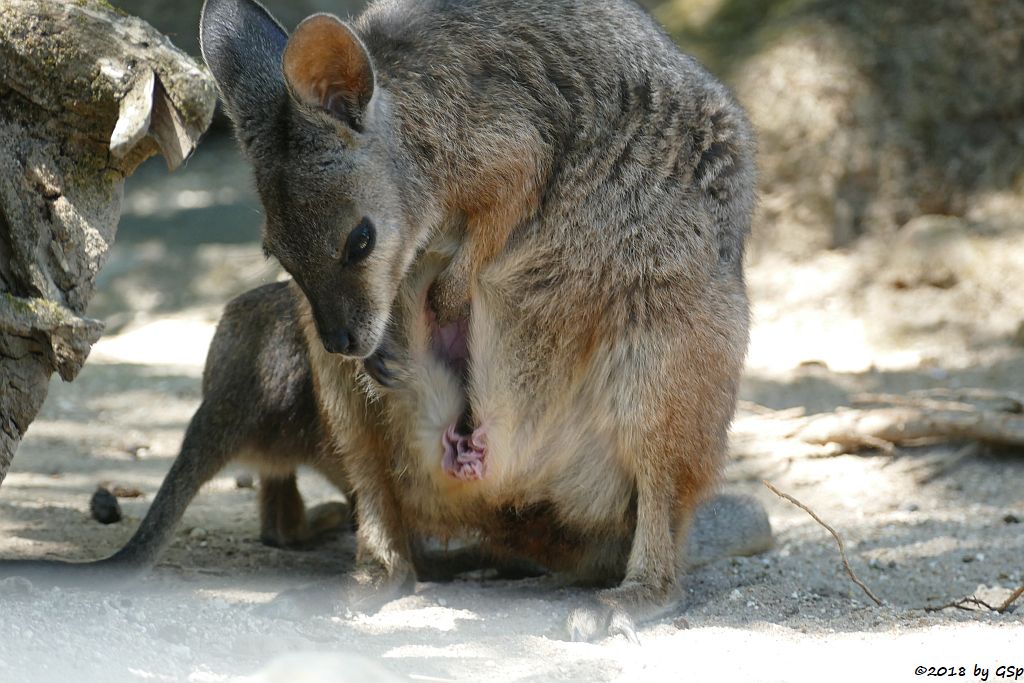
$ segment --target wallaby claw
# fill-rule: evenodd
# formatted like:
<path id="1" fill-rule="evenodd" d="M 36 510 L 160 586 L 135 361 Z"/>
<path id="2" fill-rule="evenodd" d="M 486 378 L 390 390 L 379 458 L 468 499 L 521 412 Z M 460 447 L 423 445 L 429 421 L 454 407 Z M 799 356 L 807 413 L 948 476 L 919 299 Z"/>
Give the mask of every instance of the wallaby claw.
<path id="1" fill-rule="evenodd" d="M 596 609 L 587 607 L 574 608 L 567 619 L 567 627 L 569 639 L 574 642 L 589 642 L 595 638 L 596 634 L 600 631 L 599 616 Z"/>
<path id="2" fill-rule="evenodd" d="M 618 635 L 622 635 L 630 642 L 636 645 L 640 645 L 640 640 L 636 632 L 634 621 L 630 615 L 621 610 L 613 610 L 609 623 L 607 631 L 609 636 Z"/>
<path id="3" fill-rule="evenodd" d="M 395 356 L 386 349 L 381 347 L 370 356 L 363 360 L 364 369 L 369 376 L 377 383 L 386 388 L 395 388 L 398 384 L 398 380 L 397 375 L 391 364 L 395 361 Z"/>
<path id="4" fill-rule="evenodd" d="M 634 620 L 630 614 L 621 608 L 607 605 L 599 601 L 573 609 L 567 620 L 567 628 L 570 640 L 574 642 L 591 642 L 609 636 L 621 635 L 634 644 L 640 644 Z"/>

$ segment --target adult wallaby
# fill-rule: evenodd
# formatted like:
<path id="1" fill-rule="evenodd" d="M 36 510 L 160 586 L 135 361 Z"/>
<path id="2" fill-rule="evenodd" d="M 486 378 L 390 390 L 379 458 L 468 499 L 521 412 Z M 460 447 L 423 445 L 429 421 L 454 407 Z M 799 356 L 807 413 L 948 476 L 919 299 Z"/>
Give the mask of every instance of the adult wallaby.
<path id="1" fill-rule="evenodd" d="M 356 494 L 360 567 L 347 586 L 390 592 L 411 582 L 410 535 L 473 536 L 500 553 L 529 557 L 588 579 L 621 582 L 569 616 L 572 637 L 589 638 L 611 630 L 632 633 L 632 620 L 651 616 L 669 604 L 677 586 L 677 559 L 695 507 L 708 494 L 720 471 L 748 336 L 748 311 L 741 259 L 755 199 L 754 141 L 746 118 L 725 87 L 677 47 L 631 0 L 395 0 L 374 2 L 351 24 L 322 13 L 308 18 L 290 36 L 253 0 L 206 0 L 201 21 L 201 45 L 254 173 L 266 214 L 264 244 L 302 288 L 314 384 L 332 445 Z M 441 239 L 451 246 L 446 262 L 409 271 L 424 246 Z M 388 368 L 391 388 L 358 383 L 366 361 Z"/>

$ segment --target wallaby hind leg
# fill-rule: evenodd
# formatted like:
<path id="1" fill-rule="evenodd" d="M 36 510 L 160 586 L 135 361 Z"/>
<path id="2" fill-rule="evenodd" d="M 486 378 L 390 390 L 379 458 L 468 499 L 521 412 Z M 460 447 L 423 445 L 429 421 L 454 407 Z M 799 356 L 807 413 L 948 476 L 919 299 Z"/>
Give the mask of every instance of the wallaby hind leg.
<path id="1" fill-rule="evenodd" d="M 701 495 L 711 484 L 714 468 L 692 466 L 701 454 L 688 458 L 679 453 L 681 439 L 671 440 L 651 434 L 644 450 L 634 459 L 637 501 L 635 527 L 622 581 L 618 586 L 598 592 L 593 603 L 576 609 L 570 615 L 567 626 L 572 640 L 589 640 L 607 634 L 620 634 L 637 643 L 635 624 L 655 617 L 672 608 L 678 596 L 679 551 L 685 542 Z M 691 436 L 689 444 L 714 452 L 713 442 Z"/>
<path id="2" fill-rule="evenodd" d="M 307 510 L 297 486 L 296 475 L 293 473 L 287 476 L 260 476 L 260 508 L 261 540 L 265 545 L 282 548 L 299 549 L 307 548 L 326 533 L 347 527 L 351 520 L 351 506 L 346 502 L 334 501 L 315 506 Z"/>

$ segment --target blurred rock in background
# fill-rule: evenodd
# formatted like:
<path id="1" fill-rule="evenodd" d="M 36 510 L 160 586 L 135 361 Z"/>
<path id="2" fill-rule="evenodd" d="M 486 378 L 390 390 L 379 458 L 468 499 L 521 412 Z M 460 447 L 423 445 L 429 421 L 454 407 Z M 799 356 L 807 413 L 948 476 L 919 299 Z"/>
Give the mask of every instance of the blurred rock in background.
<path id="1" fill-rule="evenodd" d="M 644 0 L 684 48 L 698 56 L 730 84 L 747 107 L 761 138 L 761 211 L 755 230 L 755 257 L 767 251 L 805 257 L 824 248 L 848 245 L 862 234 L 889 234 L 920 215 L 939 214 L 962 218 L 968 230 L 979 223 L 1000 229 L 1024 226 L 1024 79 L 1012 76 L 1024 72 L 1024 3 L 1019 0 L 769 0 Z"/>

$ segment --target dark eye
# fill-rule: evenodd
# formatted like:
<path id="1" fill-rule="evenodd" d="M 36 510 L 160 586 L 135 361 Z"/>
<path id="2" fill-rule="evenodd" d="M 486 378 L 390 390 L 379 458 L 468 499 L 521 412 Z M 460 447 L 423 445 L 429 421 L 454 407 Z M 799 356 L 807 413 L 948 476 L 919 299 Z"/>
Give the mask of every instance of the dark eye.
<path id="1" fill-rule="evenodd" d="M 345 259 L 347 264 L 354 264 L 366 258 L 372 251 L 375 245 L 376 232 L 372 223 L 369 219 L 364 217 L 348 236 L 345 247 Z"/>

